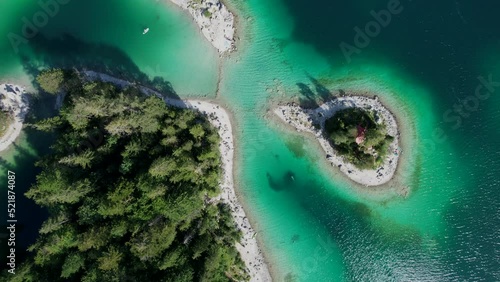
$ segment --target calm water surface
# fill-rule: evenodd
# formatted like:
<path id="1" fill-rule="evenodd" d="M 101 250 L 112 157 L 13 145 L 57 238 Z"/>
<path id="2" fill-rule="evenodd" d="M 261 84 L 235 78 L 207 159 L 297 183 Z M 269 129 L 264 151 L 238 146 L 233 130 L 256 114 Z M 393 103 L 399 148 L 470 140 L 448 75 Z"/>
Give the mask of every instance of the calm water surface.
<path id="1" fill-rule="evenodd" d="M 385 10 L 389 1 L 332 1 L 264 0 L 231 1 L 238 11 L 245 34 L 241 34 L 240 51 L 220 63 L 215 52 L 199 33 L 187 15 L 170 5 L 148 0 L 71 1 L 16 54 L 6 35 L 22 30 L 22 16 L 30 17 L 41 8 L 31 1 L 4 0 L 0 5 L 4 15 L 0 20 L 0 76 L 4 79 L 27 81 L 38 67 L 74 65 L 84 68 L 96 68 L 141 81 L 160 76 L 182 97 L 215 97 L 219 63 L 223 72 L 218 99 L 234 113 L 238 146 L 236 172 L 245 205 L 254 221 L 277 281 L 500 281 L 500 216 L 498 195 L 500 167 L 498 143 L 500 139 L 500 89 L 475 104 L 471 97 L 480 83 L 479 76 L 500 82 L 500 31 L 495 20 L 500 6 L 492 1 L 401 1 L 402 11 L 392 17 L 390 23 L 348 62 L 338 46 L 343 42 L 354 45 L 355 27 L 364 28 L 373 18 L 371 11 Z M 278 126 L 265 115 L 271 101 L 287 99 L 299 95 L 320 96 L 325 89 L 374 90 L 396 111 L 402 115 L 411 131 L 411 146 L 404 151 L 410 161 L 405 177 L 413 191 L 408 198 L 374 199 L 357 192 L 344 178 L 329 173 L 320 151 L 307 140 Z M 2 155 L 1 181 L 5 183 L 5 169 L 14 169 L 24 174 L 18 190 L 26 190 L 36 174 L 32 161 L 47 151 L 46 141 L 27 131 L 17 147 Z M 26 244 L 30 243 L 41 220 L 31 220 L 28 215 L 39 212 L 33 204 L 23 199 Z M 443 116 L 461 101 L 469 101 L 468 111 Z M 433 133 L 441 129 L 446 140 L 435 143 Z M 140 35 L 145 25 L 152 29 L 147 36 Z"/>

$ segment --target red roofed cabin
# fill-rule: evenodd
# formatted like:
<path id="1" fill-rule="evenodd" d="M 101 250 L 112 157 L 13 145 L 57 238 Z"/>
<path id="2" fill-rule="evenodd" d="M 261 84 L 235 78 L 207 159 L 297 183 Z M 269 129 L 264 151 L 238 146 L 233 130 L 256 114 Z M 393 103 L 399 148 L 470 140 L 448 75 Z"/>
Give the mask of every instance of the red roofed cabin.
<path id="1" fill-rule="evenodd" d="M 359 125 L 357 127 L 357 133 L 356 142 L 358 145 L 364 142 L 365 138 L 366 128 L 364 128 Z"/>

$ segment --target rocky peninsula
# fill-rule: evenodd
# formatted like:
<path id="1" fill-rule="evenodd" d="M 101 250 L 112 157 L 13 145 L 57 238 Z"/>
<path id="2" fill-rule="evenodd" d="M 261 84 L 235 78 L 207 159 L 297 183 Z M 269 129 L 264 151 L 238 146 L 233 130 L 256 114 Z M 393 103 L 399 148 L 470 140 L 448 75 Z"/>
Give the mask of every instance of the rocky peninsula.
<path id="1" fill-rule="evenodd" d="M 10 121 L 10 124 L 0 124 L 0 145 L 0 152 L 7 149 L 16 139 L 21 132 L 23 125 L 24 119 L 29 109 L 29 105 L 27 95 L 25 89 L 21 86 L 10 84 L 0 84 L 0 109 Z"/>
<path id="2" fill-rule="evenodd" d="M 183 9 L 188 11 L 196 22 L 205 38 L 210 41 L 213 46 L 218 50 L 220 54 L 234 50 L 235 46 L 234 40 L 235 32 L 235 21 L 234 16 L 220 0 L 170 0 L 170 1 Z"/>
<path id="3" fill-rule="evenodd" d="M 310 109 L 304 108 L 294 103 L 289 103 L 281 105 L 274 109 L 274 113 L 282 120 L 300 132 L 306 132 L 314 135 L 320 144 L 325 154 L 325 159 L 336 169 L 338 169 L 350 179 L 355 182 L 364 186 L 378 186 L 389 182 L 393 177 L 397 168 L 399 158 L 402 153 L 400 146 L 399 137 L 400 136 L 396 120 L 392 113 L 382 104 L 376 96 L 372 98 L 363 96 L 345 96 L 341 97 L 337 97 L 325 103 L 314 109 Z M 339 111 L 350 108 L 358 108 L 375 112 L 379 118 L 377 123 L 384 124 L 388 135 L 394 137 L 388 146 L 388 151 L 381 163 L 374 169 L 361 169 L 349 162 L 337 152 L 335 147 L 329 141 L 325 133 L 325 122 Z M 359 142 L 359 136 L 355 137 L 357 142 Z"/>

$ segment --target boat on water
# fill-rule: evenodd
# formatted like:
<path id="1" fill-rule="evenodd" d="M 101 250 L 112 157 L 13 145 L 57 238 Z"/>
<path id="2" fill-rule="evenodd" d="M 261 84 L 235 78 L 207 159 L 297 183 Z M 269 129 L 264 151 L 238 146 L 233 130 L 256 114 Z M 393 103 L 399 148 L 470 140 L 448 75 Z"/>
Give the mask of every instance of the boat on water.
<path id="1" fill-rule="evenodd" d="M 143 35 L 149 32 L 149 28 L 145 28 L 143 31 Z"/>

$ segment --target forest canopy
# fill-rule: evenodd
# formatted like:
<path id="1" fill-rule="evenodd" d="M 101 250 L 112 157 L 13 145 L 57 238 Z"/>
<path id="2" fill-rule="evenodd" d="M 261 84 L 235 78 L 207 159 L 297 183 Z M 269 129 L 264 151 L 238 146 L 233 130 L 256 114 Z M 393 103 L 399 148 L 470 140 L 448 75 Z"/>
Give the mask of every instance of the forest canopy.
<path id="1" fill-rule="evenodd" d="M 42 225 L 36 243 L 28 249 L 33 255 L 17 269 L 12 281 L 222 281 L 247 280 L 248 276 L 234 244 L 242 237 L 231 216 L 229 206 L 211 199 L 220 193 L 219 186 L 221 172 L 218 134 L 204 116 L 194 111 L 169 107 L 159 97 L 145 96 L 135 88 L 120 89 L 108 83 L 82 81 L 74 72 L 64 72 L 65 79 L 56 86 L 68 91 L 58 116 L 42 120 L 33 125 L 37 129 L 55 133 L 57 137 L 51 153 L 38 163 L 42 170 L 33 186 L 25 195 L 47 209 L 51 215 Z M 41 87 L 48 92 L 56 90 L 52 69 L 49 76 L 43 73 L 38 77 Z M 44 83 L 48 76 L 51 83 Z M 56 70 L 57 78 L 62 73 Z"/>
<path id="2" fill-rule="evenodd" d="M 386 126 L 383 122 L 379 122 L 375 112 L 354 107 L 337 111 L 333 116 L 325 121 L 325 126 L 326 136 L 329 141 L 338 154 L 342 156 L 349 162 L 361 169 L 374 169 L 381 165 L 388 152 L 389 145 L 394 138 L 387 134 Z"/>

